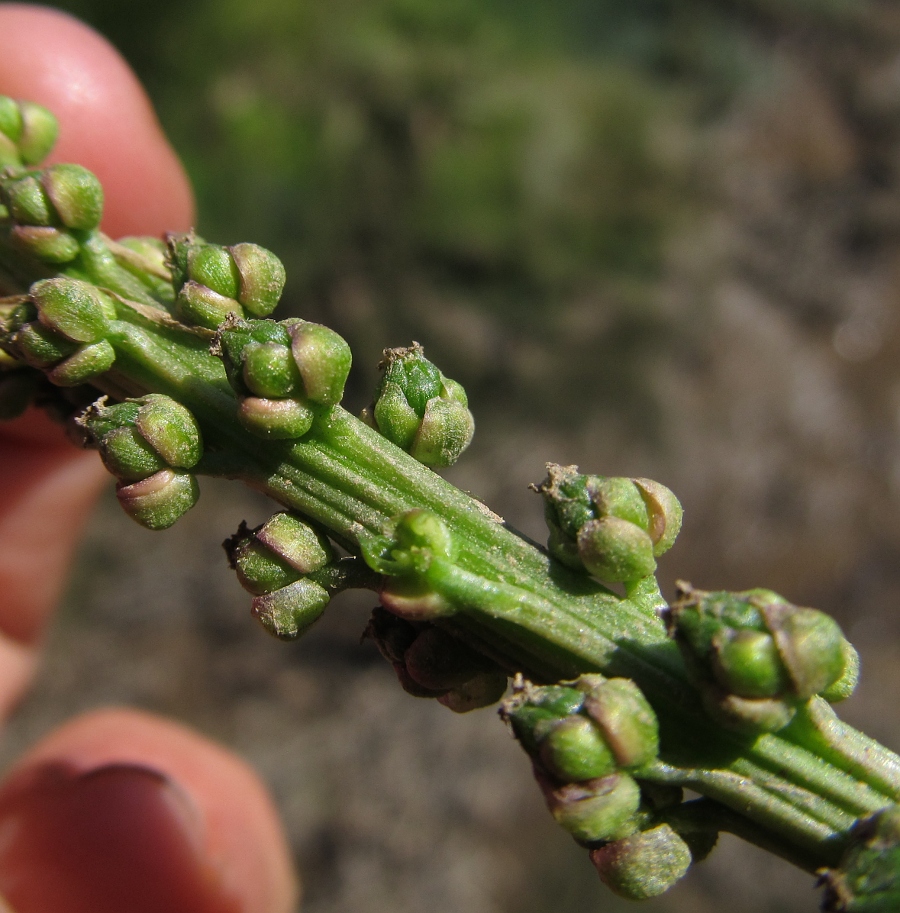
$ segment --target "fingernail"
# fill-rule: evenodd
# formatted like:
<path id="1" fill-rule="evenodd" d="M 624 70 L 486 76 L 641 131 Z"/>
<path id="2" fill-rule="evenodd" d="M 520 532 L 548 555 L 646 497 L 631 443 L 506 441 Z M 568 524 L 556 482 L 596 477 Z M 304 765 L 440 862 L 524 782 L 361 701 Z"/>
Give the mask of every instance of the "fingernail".
<path id="1" fill-rule="evenodd" d="M 55 762 L 21 772 L 0 792 L 0 893 L 18 913 L 161 913 L 240 913 L 237 899 L 226 894 L 217 870 L 203 855 L 203 828 L 197 809 L 173 781 L 152 769 L 130 764 L 108 765 L 85 772 Z"/>

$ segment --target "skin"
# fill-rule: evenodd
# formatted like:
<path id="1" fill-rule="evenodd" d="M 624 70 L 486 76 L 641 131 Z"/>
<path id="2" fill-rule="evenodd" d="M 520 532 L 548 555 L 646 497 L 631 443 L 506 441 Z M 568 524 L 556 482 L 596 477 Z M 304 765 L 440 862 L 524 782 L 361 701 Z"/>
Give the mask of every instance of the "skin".
<path id="1" fill-rule="evenodd" d="M 17 763 L 0 785 L 0 912 L 5 898 L 16 913 L 113 913 L 164 910 L 177 913 L 289 913 L 297 895 L 286 842 L 270 799 L 255 773 L 233 754 L 173 722 L 127 709 L 109 709 L 82 716 L 50 734 Z M 184 172 L 162 132 L 142 88 L 119 54 L 95 32 L 68 16 L 46 8 L 0 3 L 0 93 L 44 103 L 60 120 L 60 139 L 50 161 L 75 161 L 98 173 L 107 193 L 103 229 L 113 237 L 189 229 L 194 217 L 192 192 Z M 62 588 L 78 537 L 105 475 L 95 454 L 75 451 L 55 427 L 35 413 L 0 429 L 0 716 L 8 716 L 33 675 L 43 635 Z"/>

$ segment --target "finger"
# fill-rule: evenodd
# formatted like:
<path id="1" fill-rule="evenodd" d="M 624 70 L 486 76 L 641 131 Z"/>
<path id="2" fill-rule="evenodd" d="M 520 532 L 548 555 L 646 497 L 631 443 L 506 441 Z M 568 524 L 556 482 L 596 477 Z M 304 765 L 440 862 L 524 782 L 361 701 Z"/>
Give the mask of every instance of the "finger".
<path id="1" fill-rule="evenodd" d="M 59 117 L 61 128 L 55 158 L 78 161 L 98 172 L 106 188 L 105 228 L 113 235 L 132 233 L 156 234 L 190 227 L 194 208 L 185 174 L 162 134 L 143 91 L 118 53 L 92 30 L 65 14 L 47 8 L 0 3 L 0 33 L 3 37 L 3 52 L 0 56 L 0 93 L 41 102 Z M 58 596 L 82 525 L 104 475 L 95 455 L 77 453 L 44 418 L 31 415 L 0 429 L 0 715 L 5 714 L 24 689 L 34 665 L 35 646 Z"/>
<path id="2" fill-rule="evenodd" d="M 176 724 L 133 711 L 107 710 L 80 718 L 50 736 L 20 762 L 0 792 L 0 891 L 17 913 L 160 913 L 287 913 L 294 907 L 296 891 L 285 841 L 269 798 L 254 773 L 238 758 Z"/>
<path id="3" fill-rule="evenodd" d="M 13 4 L 0 4 L 0 32 L 3 36 L 3 53 L 0 57 L 0 91 L 14 97 L 38 102 L 51 110 L 59 120 L 61 133 L 50 160 L 75 162 L 95 171 L 105 189 L 104 231 L 115 237 L 132 234 L 159 235 L 167 231 L 187 230 L 193 222 L 193 200 L 186 174 L 161 130 L 151 106 L 139 82 L 117 51 L 94 31 L 68 15 L 47 8 Z"/>

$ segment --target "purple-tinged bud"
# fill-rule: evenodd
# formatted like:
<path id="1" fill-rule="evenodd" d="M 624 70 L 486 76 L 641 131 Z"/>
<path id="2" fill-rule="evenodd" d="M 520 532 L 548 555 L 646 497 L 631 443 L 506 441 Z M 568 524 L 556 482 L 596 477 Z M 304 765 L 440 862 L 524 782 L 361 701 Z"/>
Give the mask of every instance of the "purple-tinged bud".
<path id="1" fill-rule="evenodd" d="M 47 226 L 28 226 L 16 225 L 10 231 L 10 243 L 22 252 L 48 264 L 63 264 L 71 262 L 79 255 L 80 248 L 76 239 L 66 231 Z"/>
<path id="2" fill-rule="evenodd" d="M 403 660 L 410 676 L 421 685 L 433 691 L 447 691 L 459 687 L 484 670 L 485 662 L 483 657 L 469 648 L 458 639 L 437 627 L 426 627 L 415 638 L 404 652 Z"/>
<path id="3" fill-rule="evenodd" d="M 300 578 L 294 582 L 270 593 L 257 596 L 253 600 L 252 613 L 269 632 L 280 639 L 291 640 L 301 635 L 322 615 L 330 600 L 328 592 L 318 584 L 307 578 Z"/>
<path id="4" fill-rule="evenodd" d="M 214 331 L 230 314 L 240 314 L 240 307 L 234 299 L 224 296 L 200 283 L 190 280 L 183 284 L 176 296 L 174 309 L 177 317 L 187 324 L 203 327 Z"/>
<path id="5" fill-rule="evenodd" d="M 656 715 L 638 686 L 631 679 L 613 678 L 588 686 L 582 711 L 597 725 L 619 766 L 628 769 L 647 764 L 656 758 L 659 752 L 659 727 Z"/>
<path id="6" fill-rule="evenodd" d="M 258 437 L 276 440 L 286 440 L 302 437 L 312 426 L 314 419 L 314 412 L 301 401 L 292 399 L 272 399 L 257 397 L 247 397 L 241 400 L 238 410 L 238 419 L 245 428 Z"/>
<path id="7" fill-rule="evenodd" d="M 606 777 L 557 787 L 539 778 L 549 810 L 557 822 L 577 840 L 586 843 L 621 839 L 635 830 L 634 817 L 640 805 L 640 790 L 636 782 L 626 774 L 618 773 Z"/>
<path id="8" fill-rule="evenodd" d="M 681 528 L 683 516 L 682 506 L 672 491 L 659 483 L 648 479 L 632 479 L 633 483 L 638 489 L 646 504 L 649 524 L 647 530 L 654 544 L 653 551 L 657 558 L 672 547 Z"/>
<path id="9" fill-rule="evenodd" d="M 692 862 L 690 849 L 683 839 L 666 823 L 648 830 L 635 833 L 591 851 L 590 856 L 604 884 L 619 896 L 632 900 L 644 900 L 663 894 L 685 875 Z"/>
<path id="10" fill-rule="evenodd" d="M 147 442 L 169 466 L 178 469 L 191 469 L 198 463 L 203 453 L 203 446 L 200 428 L 192 413 L 188 409 L 172 398 L 161 394 L 150 394 L 136 401 L 140 406 L 135 419 L 136 428 Z"/>
<path id="11" fill-rule="evenodd" d="M 307 574 L 320 569 L 334 560 L 334 551 L 328 539 L 308 523 L 287 512 L 276 513 L 254 533 L 257 540 L 267 547 L 300 573 Z"/>
<path id="12" fill-rule="evenodd" d="M 126 513 L 142 525 L 152 530 L 165 529 L 172 525 L 195 504 L 199 496 L 199 489 L 195 478 L 191 474 L 170 469 L 164 469 L 145 479 L 128 485 L 118 485 L 116 493 L 119 501 Z"/>
<path id="13" fill-rule="evenodd" d="M 128 483 L 144 479 L 167 467 L 166 461 L 149 445 L 135 426 L 121 426 L 104 435 L 100 443 L 100 451 L 103 462 L 107 469 L 121 481 Z"/>

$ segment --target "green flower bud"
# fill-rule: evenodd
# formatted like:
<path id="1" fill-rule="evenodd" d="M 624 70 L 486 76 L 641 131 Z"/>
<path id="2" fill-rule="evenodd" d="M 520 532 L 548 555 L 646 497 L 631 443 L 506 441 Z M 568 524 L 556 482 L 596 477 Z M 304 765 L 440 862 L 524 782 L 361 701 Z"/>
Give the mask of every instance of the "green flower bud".
<path id="1" fill-rule="evenodd" d="M 191 412 L 172 398 L 161 394 L 150 394 L 136 401 L 140 406 L 135 419 L 136 427 L 151 447 L 173 468 L 186 469 L 194 467 L 200 460 L 203 450 L 200 428 Z"/>
<path id="2" fill-rule="evenodd" d="M 131 484 L 117 486 L 117 497 L 124 510 L 140 524 L 152 530 L 165 529 L 172 525 L 195 504 L 199 496 L 199 489 L 194 475 L 169 469 L 164 469 L 147 478 Z"/>
<path id="3" fill-rule="evenodd" d="M 726 628 L 713 635 L 711 646 L 712 673 L 724 689 L 741 697 L 750 698 L 771 698 L 783 693 L 788 685 L 787 674 L 776 647 L 774 638 L 766 632 L 743 629 Z"/>
<path id="4" fill-rule="evenodd" d="M 616 761 L 602 734 L 590 720 L 583 716 L 575 715 L 556 722 L 549 727 L 539 740 L 539 757 L 543 766 L 560 782 L 569 783 L 595 779 L 613 773 L 616 768 Z"/>
<path id="5" fill-rule="evenodd" d="M 846 659 L 843 647 L 844 639 L 839 626 L 833 618 L 817 610 L 781 604 L 767 605 L 763 610 L 767 625 L 772 632 L 780 654 L 792 682 L 794 691 L 798 697 L 807 698 L 823 691 L 842 678 Z"/>
<path id="6" fill-rule="evenodd" d="M 125 426 L 114 429 L 104 436 L 100 445 L 100 451 L 104 464 L 111 473 L 124 482 L 134 482 L 148 477 L 161 470 L 166 468 L 166 461 L 150 446 L 135 426 Z"/>
<path id="7" fill-rule="evenodd" d="M 478 673 L 467 681 L 437 698 L 439 703 L 456 713 L 465 713 L 495 704 L 503 697 L 507 688 L 507 678 L 505 674 L 499 671 Z"/>
<path id="8" fill-rule="evenodd" d="M 246 397 L 241 400 L 238 411 L 238 419 L 247 430 L 259 437 L 277 440 L 286 440 L 302 437 L 312 426 L 315 417 L 313 411 L 306 405 L 298 400 L 288 399 L 273 399 L 257 397 Z"/>
<path id="9" fill-rule="evenodd" d="M 107 340 L 102 340 L 96 343 L 82 346 L 72 355 L 52 369 L 46 376 L 54 385 L 68 387 L 81 385 L 103 374 L 111 368 L 115 361 L 115 351 Z"/>
<path id="10" fill-rule="evenodd" d="M 21 136 L 23 124 L 21 112 L 17 103 L 11 98 L 7 96 L 0 96 L 0 169 L 13 166 L 18 166 L 22 164 L 18 149 L 17 142 Z"/>
<path id="11" fill-rule="evenodd" d="M 302 574 L 307 574 L 317 570 L 332 562 L 335 557 L 333 549 L 327 538 L 306 522 L 289 513 L 283 512 L 274 515 L 255 532 L 256 539 Z"/>
<path id="12" fill-rule="evenodd" d="M 290 348 L 278 343 L 269 342 L 265 343 L 250 343 L 242 350 L 243 366 L 243 378 L 248 389 L 256 396 L 267 398 L 281 398 L 290 396 L 301 389 L 301 377 Z"/>
<path id="13" fill-rule="evenodd" d="M 41 323 L 76 343 L 96 343 L 103 339 L 108 332 L 110 319 L 115 317 L 115 306 L 109 298 L 89 283 L 63 277 L 38 281 L 30 288 L 30 296 L 37 309 Z"/>
<path id="14" fill-rule="evenodd" d="M 453 464 L 469 444 L 474 432 L 474 421 L 468 409 L 465 392 L 459 384 L 446 378 L 424 355 L 422 347 L 415 342 L 411 348 L 385 350 L 385 358 L 381 366 L 384 372 L 370 414 L 378 430 L 392 442 L 426 465 L 434 467 L 445 467 Z"/>
<path id="15" fill-rule="evenodd" d="M 653 544 L 648 534 L 634 523 L 612 516 L 608 516 L 598 520 L 593 520 L 581 526 L 577 538 L 578 554 L 586 570 L 602 580 L 615 582 L 636 580 L 651 574 L 656 570 L 656 562 L 653 555 Z"/>
<path id="16" fill-rule="evenodd" d="M 548 807 L 555 820 L 577 840 L 586 843 L 621 839 L 635 830 L 634 817 L 640 805 L 640 790 L 635 781 L 626 774 L 618 773 L 598 779 L 552 787 L 546 783 L 542 784 Z"/>
<path id="17" fill-rule="evenodd" d="M 213 330 L 217 329 L 230 314 L 241 314 L 241 309 L 234 299 L 225 296 L 195 281 L 191 280 L 184 283 L 178 292 L 175 301 L 175 315 L 185 323 Z"/>
<path id="18" fill-rule="evenodd" d="M 44 191 L 51 202 L 57 216 L 64 226 L 71 229 L 91 230 L 100 225 L 103 209 L 103 193 L 102 186 L 94 174 L 81 166 L 73 164 L 59 164 L 46 169 L 41 175 L 41 181 Z"/>
<path id="19" fill-rule="evenodd" d="M 232 257 L 225 248 L 212 244 L 197 244 L 190 248 L 187 260 L 187 271 L 189 279 L 212 290 L 223 297 L 237 300 L 240 283 L 240 275 Z"/>
<path id="20" fill-rule="evenodd" d="M 654 544 L 654 554 L 657 558 L 671 548 L 681 528 L 683 516 L 682 506 L 671 490 L 657 482 L 647 479 L 632 479 L 644 500 L 647 510 L 649 523 L 647 530 Z"/>
<path id="21" fill-rule="evenodd" d="M 334 405 L 340 402 L 351 365 L 351 351 L 345 340 L 332 330 L 319 324 L 300 322 L 289 327 L 293 357 L 302 378 L 305 395 L 311 402 L 323 405 Z"/>
<path id="22" fill-rule="evenodd" d="M 285 269 L 279 258 L 267 250 L 255 244 L 243 243 L 228 248 L 239 275 L 239 284 L 238 299 L 248 312 L 259 317 L 264 317 L 272 313 L 279 302 L 286 279 Z"/>
<path id="23" fill-rule="evenodd" d="M 307 578 L 300 578 L 294 582 L 272 592 L 254 597 L 252 608 L 252 613 L 269 632 L 280 639 L 289 640 L 295 639 L 307 630 L 323 613 L 330 599 L 328 592 L 318 584 Z"/>
<path id="24" fill-rule="evenodd" d="M 10 239 L 13 246 L 44 263 L 53 264 L 62 264 L 69 263 L 77 257 L 80 251 L 78 241 L 68 232 L 51 227 L 16 225 L 10 232 Z"/>
<path id="25" fill-rule="evenodd" d="M 659 752 L 659 727 L 656 715 L 637 685 L 629 679 L 615 678 L 593 684 L 586 692 L 583 711 L 586 715 L 597 724 L 619 767 L 626 768 L 639 767 L 655 759 Z"/>
<path id="26" fill-rule="evenodd" d="M 76 343 L 64 338 L 54 331 L 36 322 L 23 324 L 15 333 L 12 339 L 17 351 L 26 363 L 37 368 L 46 368 L 61 361 L 75 352 L 78 347 Z"/>
<path id="27" fill-rule="evenodd" d="M 33 165 L 39 163 L 51 150 L 57 138 L 58 126 L 56 119 L 46 108 L 35 103 L 24 101 L 18 103 L 21 117 L 21 131 L 15 139 L 23 165 Z"/>
<path id="28" fill-rule="evenodd" d="M 55 220 L 52 205 L 36 174 L 28 174 L 23 177 L 14 178 L 10 180 L 0 180 L 0 199 L 6 207 L 12 220 L 16 223 L 27 226 L 49 226 Z"/>
<path id="29" fill-rule="evenodd" d="M 591 851 L 590 857 L 598 872 L 603 883 L 615 893 L 630 900 L 644 900 L 663 894 L 685 875 L 692 862 L 690 849 L 683 839 L 666 823 L 648 830 L 636 833 Z"/>

